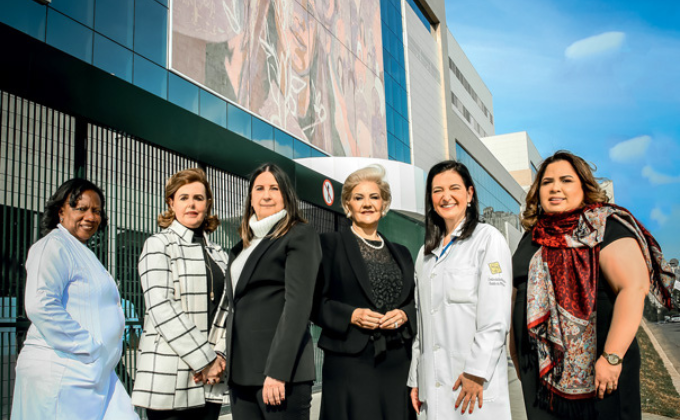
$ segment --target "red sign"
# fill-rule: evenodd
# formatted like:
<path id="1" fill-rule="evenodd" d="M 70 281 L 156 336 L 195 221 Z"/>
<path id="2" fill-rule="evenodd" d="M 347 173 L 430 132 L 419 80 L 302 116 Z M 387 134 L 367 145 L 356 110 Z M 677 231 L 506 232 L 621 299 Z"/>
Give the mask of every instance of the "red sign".
<path id="1" fill-rule="evenodd" d="M 332 184 L 327 178 L 323 183 L 322 190 L 323 198 L 325 203 L 329 206 L 333 205 L 334 199 L 334 190 Z"/>

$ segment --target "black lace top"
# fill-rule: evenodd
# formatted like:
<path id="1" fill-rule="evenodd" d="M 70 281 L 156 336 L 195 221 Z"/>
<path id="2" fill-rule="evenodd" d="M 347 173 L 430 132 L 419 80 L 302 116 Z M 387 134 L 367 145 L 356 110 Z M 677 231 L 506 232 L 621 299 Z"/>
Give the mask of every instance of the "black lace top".
<path id="1" fill-rule="evenodd" d="M 395 309 L 398 304 L 398 300 L 403 288 L 402 274 L 401 269 L 394 259 L 386 245 L 379 249 L 375 249 L 366 245 L 362 239 L 355 235 L 362 257 L 366 265 L 375 303 L 378 310 L 384 313 L 391 310 Z M 371 245 L 378 246 L 383 242 L 367 240 Z"/>

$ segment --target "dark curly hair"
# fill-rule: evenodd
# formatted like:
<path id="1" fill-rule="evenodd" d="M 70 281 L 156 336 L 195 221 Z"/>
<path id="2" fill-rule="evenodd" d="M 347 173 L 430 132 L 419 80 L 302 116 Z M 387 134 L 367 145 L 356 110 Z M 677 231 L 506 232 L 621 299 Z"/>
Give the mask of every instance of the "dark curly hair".
<path id="1" fill-rule="evenodd" d="M 68 199 L 68 205 L 74 208 L 84 192 L 89 191 L 93 191 L 99 196 L 101 203 L 101 221 L 99 225 L 99 230 L 106 228 L 108 220 L 105 209 L 105 198 L 101 189 L 93 183 L 85 179 L 75 178 L 67 181 L 60 185 L 57 190 L 46 203 L 44 212 L 40 221 L 40 230 L 41 236 L 45 236 L 59 224 L 59 212 Z"/>

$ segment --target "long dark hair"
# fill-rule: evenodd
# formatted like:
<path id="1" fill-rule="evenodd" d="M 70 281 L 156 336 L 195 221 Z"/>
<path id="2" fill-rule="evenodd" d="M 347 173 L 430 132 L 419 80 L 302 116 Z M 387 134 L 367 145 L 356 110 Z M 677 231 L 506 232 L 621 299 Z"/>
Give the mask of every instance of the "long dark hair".
<path id="1" fill-rule="evenodd" d="M 277 227 L 272 235 L 273 239 L 285 235 L 296 223 L 306 223 L 306 219 L 303 216 L 298 206 L 298 201 L 296 193 L 291 181 L 287 174 L 278 166 L 272 163 L 265 163 L 260 166 L 250 175 L 248 193 L 245 200 L 243 215 L 239 230 L 239 234 L 243 241 L 244 247 L 248 246 L 254 235 L 250 227 L 249 222 L 254 212 L 251 202 L 251 197 L 255 181 L 258 176 L 265 172 L 270 172 L 274 177 L 279 187 L 283 200 L 284 208 L 287 212 L 286 217 L 278 223 Z"/>
<path id="2" fill-rule="evenodd" d="M 99 196 L 101 203 L 101 208 L 99 230 L 104 229 L 107 225 L 108 220 L 105 209 L 105 198 L 101 189 L 93 183 L 85 179 L 75 178 L 64 182 L 50 198 L 45 205 L 45 210 L 40 221 L 40 230 L 41 236 L 45 236 L 59 224 L 59 212 L 68 198 L 69 207 L 75 208 L 79 199 L 85 191 L 93 191 Z"/>
<path id="3" fill-rule="evenodd" d="M 427 177 L 425 211 L 426 225 L 425 242 L 424 251 L 426 255 L 437 247 L 442 237 L 446 232 L 446 227 L 445 222 L 436 212 L 432 200 L 432 183 L 435 176 L 446 171 L 453 171 L 461 176 L 466 190 L 473 186 L 473 191 L 472 200 L 466 209 L 465 220 L 458 240 L 464 240 L 471 236 L 479 221 L 478 197 L 476 188 L 467 167 L 463 164 L 452 160 L 448 160 L 436 164 L 430 170 Z"/>

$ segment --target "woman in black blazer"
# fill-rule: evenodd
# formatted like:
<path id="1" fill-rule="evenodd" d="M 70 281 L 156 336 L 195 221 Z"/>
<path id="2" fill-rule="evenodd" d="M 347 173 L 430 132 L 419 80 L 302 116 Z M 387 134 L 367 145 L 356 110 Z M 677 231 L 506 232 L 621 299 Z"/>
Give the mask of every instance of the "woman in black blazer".
<path id="1" fill-rule="evenodd" d="M 341 196 L 343 207 L 352 222 L 350 230 L 321 235 L 323 258 L 319 279 L 322 295 L 315 312 L 315 322 L 323 329 L 318 345 L 324 350 L 323 385 L 321 420 L 398 420 L 415 418 L 415 411 L 410 407 L 409 390 L 406 385 L 411 357 L 411 341 L 416 332 L 414 296 L 414 267 L 410 253 L 404 246 L 390 242 L 377 233 L 379 220 L 387 213 L 391 199 L 389 184 L 384 180 L 385 170 L 381 165 L 372 165 L 352 173 L 345 182 Z"/>
<path id="2" fill-rule="evenodd" d="M 232 414 L 235 420 L 280 419 L 309 419 L 311 403 L 311 386 L 315 378 L 313 344 L 308 326 L 313 303 L 315 282 L 321 258 L 321 250 L 317 233 L 303 218 L 297 204 L 297 197 L 288 176 L 275 164 L 263 164 L 251 175 L 240 232 L 242 240 L 231 250 L 229 271 L 233 295 L 234 313 L 230 346 L 228 350 L 230 366 L 229 375 Z"/>

